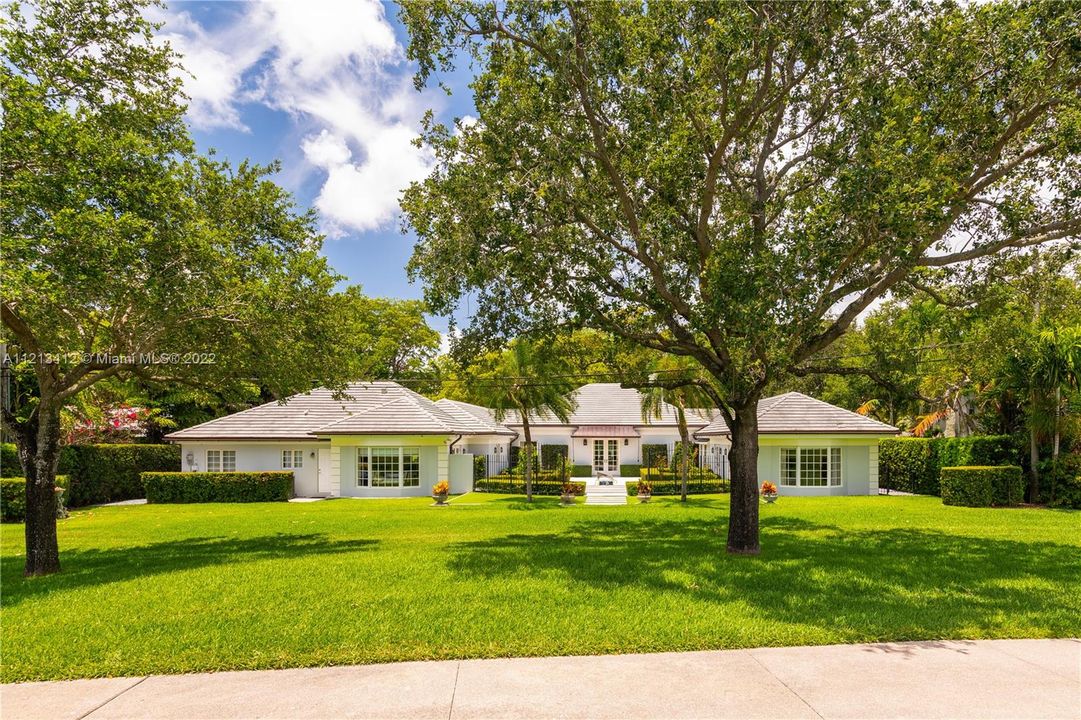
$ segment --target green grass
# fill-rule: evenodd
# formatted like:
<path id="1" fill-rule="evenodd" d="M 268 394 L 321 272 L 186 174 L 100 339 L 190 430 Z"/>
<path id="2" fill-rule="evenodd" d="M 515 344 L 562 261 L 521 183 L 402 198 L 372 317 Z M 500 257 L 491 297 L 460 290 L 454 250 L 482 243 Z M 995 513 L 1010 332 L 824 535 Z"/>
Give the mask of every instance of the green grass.
<path id="1" fill-rule="evenodd" d="M 1081 512 L 943 507 L 939 499 L 918 497 L 786 498 L 762 508 L 762 555 L 756 559 L 725 556 L 727 497 L 699 495 L 686 506 L 667 499 L 621 507 L 559 507 L 555 498 L 539 498 L 532 508 L 519 498 L 473 494 L 457 499 L 449 508 L 431 508 L 428 500 L 366 501 L 344 500 L 307 504 L 191 505 L 101 508 L 78 512 L 60 525 L 63 573 L 27 581 L 22 578 L 22 526 L 4 525 L 0 539 L 2 674 L 3 681 L 375 662 L 414 659 L 628 652 L 942 638 L 1081 636 Z"/>

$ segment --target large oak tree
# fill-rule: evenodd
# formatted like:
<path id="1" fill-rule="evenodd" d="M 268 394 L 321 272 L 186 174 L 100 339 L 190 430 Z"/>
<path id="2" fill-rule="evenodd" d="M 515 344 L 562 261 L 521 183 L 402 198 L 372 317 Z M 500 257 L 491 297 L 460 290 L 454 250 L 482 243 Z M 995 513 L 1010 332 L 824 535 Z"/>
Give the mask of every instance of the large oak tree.
<path id="1" fill-rule="evenodd" d="M 0 200 L 2 334 L 15 365 L 32 370 L 37 388 L 23 403 L 3 403 L 3 425 L 15 438 L 26 481 L 26 574 L 37 575 L 59 570 L 54 494 L 62 407 L 86 389 L 108 378 L 130 377 L 211 387 L 226 396 L 232 386 L 249 392 L 253 381 L 274 398 L 311 387 L 314 381 L 340 384 L 339 370 L 347 365 L 334 362 L 336 324 L 330 294 L 337 279 L 327 268 L 311 214 L 296 213 L 290 196 L 265 177 L 273 168 L 229 165 L 196 155 L 182 118 L 185 108 L 175 71 L 177 59 L 167 47 L 156 43 L 139 1 L 58 0 L 24 7 L 12 5 L 0 31 L 4 60 L 0 65 L 3 113 L 0 141 L 4 191 Z"/>
<path id="2" fill-rule="evenodd" d="M 419 238 L 411 268 L 426 284 L 428 301 L 438 310 L 451 311 L 466 293 L 474 297 L 470 334 L 490 337 L 566 323 L 603 329 L 647 347 L 695 359 L 709 376 L 700 381 L 731 428 L 732 488 L 728 548 L 733 553 L 758 553 L 757 402 L 767 384 L 821 357 L 864 310 L 922 268 L 944 268 L 1079 235 L 1081 194 L 1081 7 L 1062 3 L 996 3 L 780 2 L 627 3 L 415 1 L 404 2 L 401 17 L 411 34 L 410 56 L 419 62 L 418 85 L 465 57 L 475 66 L 476 123 L 429 127 L 424 139 L 439 159 L 429 178 L 409 189 L 402 204 Z"/>

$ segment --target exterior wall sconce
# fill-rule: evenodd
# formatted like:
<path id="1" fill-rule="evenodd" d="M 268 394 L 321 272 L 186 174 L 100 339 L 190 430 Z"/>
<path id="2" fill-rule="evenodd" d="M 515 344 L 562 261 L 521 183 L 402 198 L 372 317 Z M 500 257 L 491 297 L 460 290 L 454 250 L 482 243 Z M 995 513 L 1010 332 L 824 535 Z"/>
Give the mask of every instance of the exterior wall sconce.
<path id="1" fill-rule="evenodd" d="M 583 446 L 587 446 L 588 444 L 588 440 L 584 438 L 583 437 L 582 444 Z"/>
<path id="2" fill-rule="evenodd" d="M 629 439 L 625 438 L 624 441 L 624 447 L 629 446 Z"/>

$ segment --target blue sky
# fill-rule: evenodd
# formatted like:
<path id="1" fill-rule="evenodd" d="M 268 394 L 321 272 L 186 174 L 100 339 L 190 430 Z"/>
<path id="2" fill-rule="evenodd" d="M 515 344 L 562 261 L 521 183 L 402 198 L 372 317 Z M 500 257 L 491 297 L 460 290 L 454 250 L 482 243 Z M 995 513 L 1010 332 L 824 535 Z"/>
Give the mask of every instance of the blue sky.
<path id="1" fill-rule="evenodd" d="M 422 288 L 408 283 L 404 267 L 411 253 L 413 237 L 401 234 L 397 195 L 410 181 L 425 176 L 431 159 L 409 142 L 417 133 L 422 115 L 429 107 L 445 122 L 473 114 L 469 67 L 460 68 L 453 76 L 441 78 L 453 91 L 450 97 L 436 88 L 417 93 L 411 83 L 414 66 L 404 58 L 408 37 L 397 19 L 397 6 L 372 0 L 306 0 L 302 2 L 255 3 L 239 2 L 173 2 L 153 16 L 164 23 L 160 33 L 183 55 L 185 91 L 191 98 L 188 119 L 198 146 L 204 151 L 212 148 L 234 163 L 246 158 L 262 163 L 280 159 L 283 168 L 276 180 L 294 193 L 302 206 L 316 208 L 327 240 L 323 248 L 332 266 L 352 284 L 360 284 L 368 294 L 395 297 L 421 297 Z"/>

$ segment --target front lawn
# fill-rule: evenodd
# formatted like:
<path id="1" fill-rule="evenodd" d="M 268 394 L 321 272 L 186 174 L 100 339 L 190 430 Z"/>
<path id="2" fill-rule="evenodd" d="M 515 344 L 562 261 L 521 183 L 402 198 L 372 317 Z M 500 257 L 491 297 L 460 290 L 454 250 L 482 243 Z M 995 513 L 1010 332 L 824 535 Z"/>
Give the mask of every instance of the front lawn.
<path id="1" fill-rule="evenodd" d="M 1081 512 L 944 507 L 937 497 L 784 498 L 762 508 L 762 557 L 735 558 L 724 555 L 727 496 L 698 496 L 686 506 L 665 498 L 643 506 L 561 508 L 553 498 L 539 498 L 532 508 L 518 498 L 472 494 L 455 500 L 449 508 L 429 508 L 430 500 L 343 500 L 305 504 L 121 506 L 76 512 L 59 526 L 63 574 L 26 581 L 22 579 L 22 525 L 4 525 L 0 539 L 2 675 L 4 681 L 468 657 L 609 653 L 940 638 L 1045 637 L 1081 636 Z"/>

